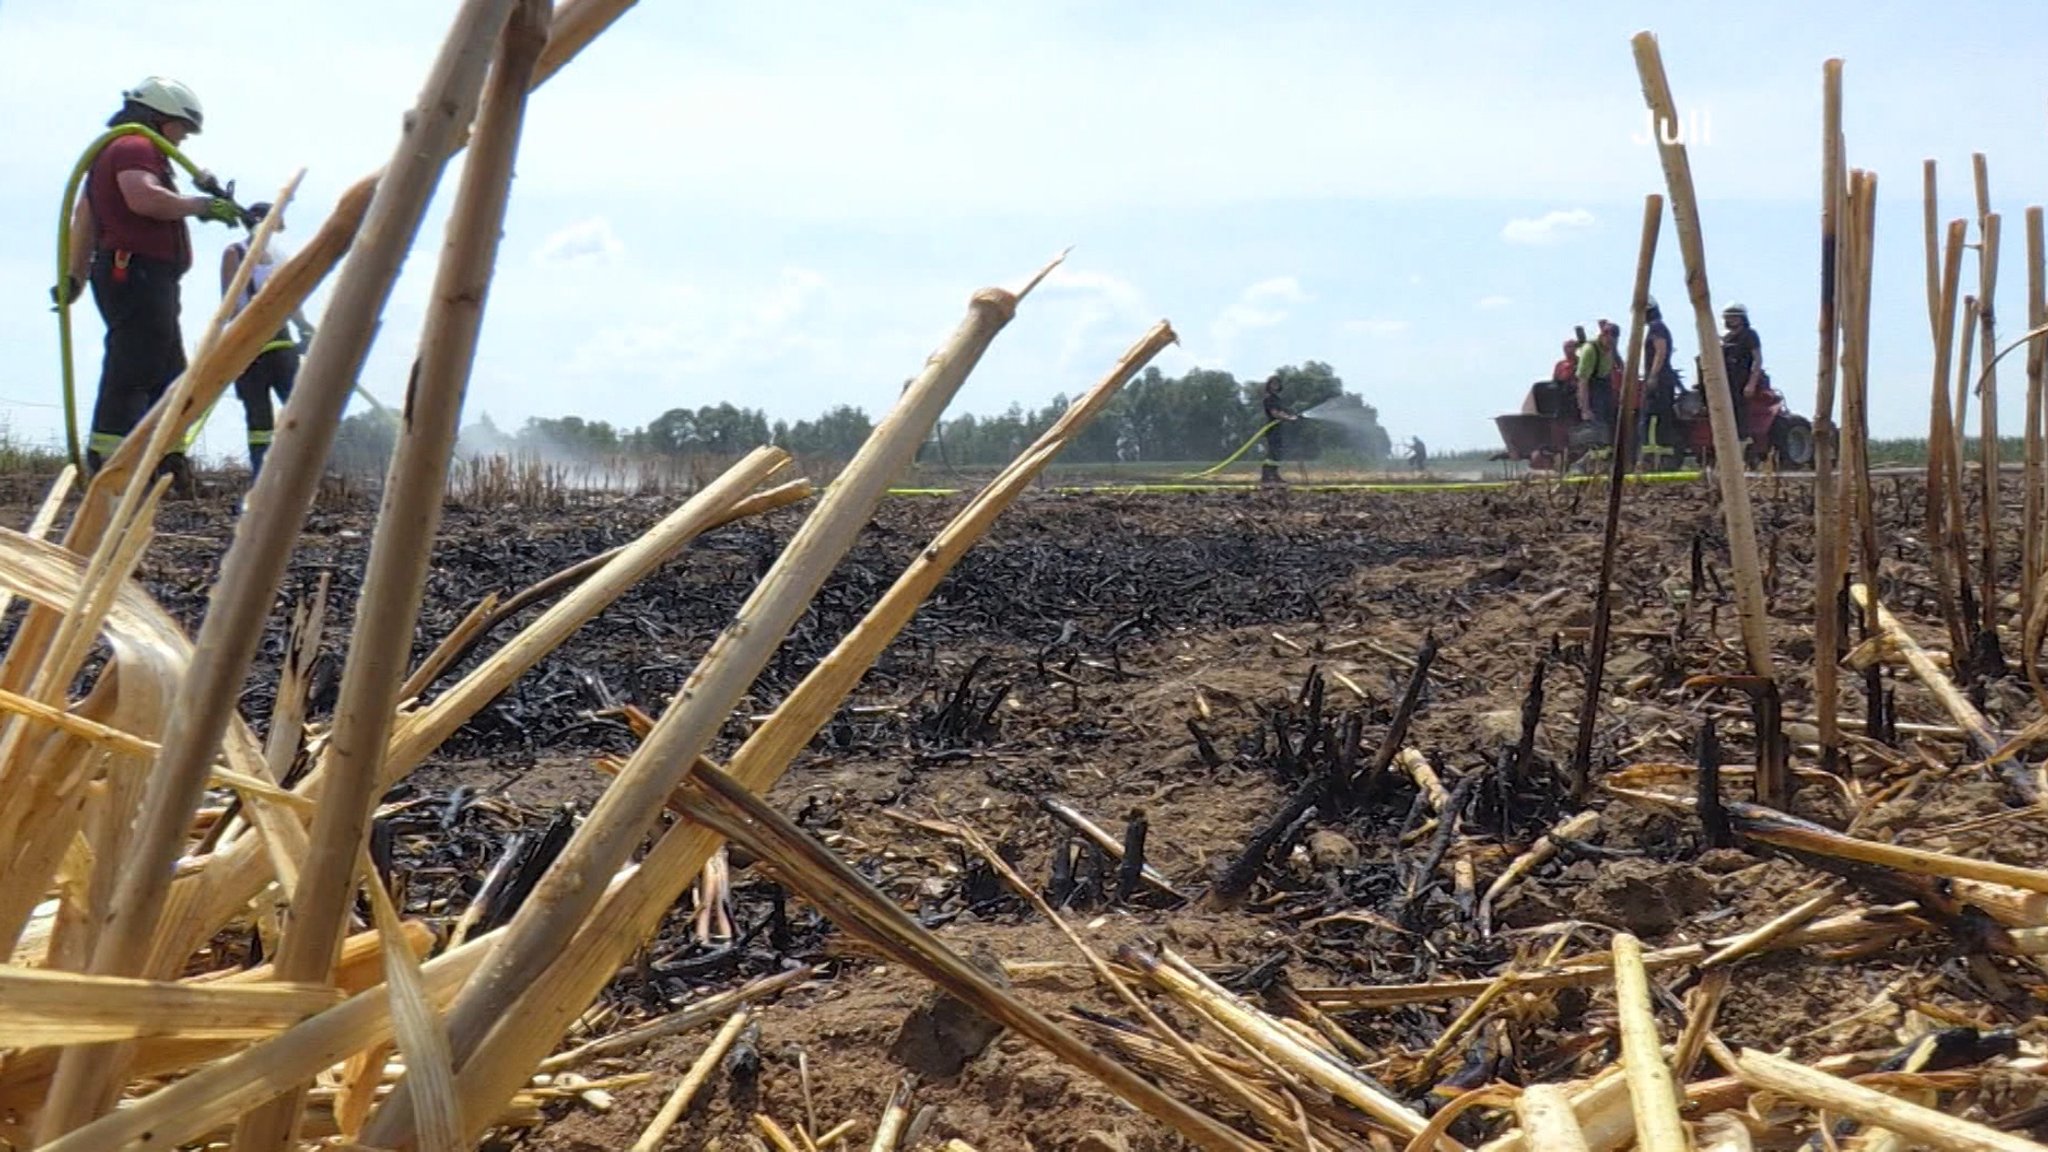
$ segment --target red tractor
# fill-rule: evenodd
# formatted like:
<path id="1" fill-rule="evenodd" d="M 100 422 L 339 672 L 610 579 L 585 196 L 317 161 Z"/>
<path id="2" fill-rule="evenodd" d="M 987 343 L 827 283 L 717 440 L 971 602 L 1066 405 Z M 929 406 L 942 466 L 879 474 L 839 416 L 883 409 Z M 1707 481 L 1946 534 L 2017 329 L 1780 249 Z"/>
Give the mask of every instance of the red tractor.
<path id="1" fill-rule="evenodd" d="M 1612 443 L 1612 431 L 1605 422 L 1577 420 L 1576 400 L 1569 386 L 1546 381 L 1534 385 L 1524 412 L 1495 417 L 1506 450 L 1494 458 L 1527 461 L 1533 469 L 1563 471 Z M 1767 376 L 1762 390 L 1738 405 L 1746 467 L 1755 467 L 1774 456 L 1779 467 L 1805 471 L 1814 465 L 1813 433 L 1810 421 L 1787 410 L 1784 396 L 1770 387 Z M 1710 464 L 1715 451 L 1704 392 L 1696 388 L 1681 388 L 1675 403 L 1674 428 L 1651 428 L 1639 453 L 1650 466 L 1676 466 L 1688 458 Z"/>

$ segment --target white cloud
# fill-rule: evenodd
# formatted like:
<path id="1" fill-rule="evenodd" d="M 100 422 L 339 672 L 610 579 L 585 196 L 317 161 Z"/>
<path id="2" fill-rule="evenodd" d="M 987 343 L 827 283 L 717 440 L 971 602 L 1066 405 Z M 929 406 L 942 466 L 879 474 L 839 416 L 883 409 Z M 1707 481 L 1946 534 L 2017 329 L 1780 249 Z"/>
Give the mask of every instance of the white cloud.
<path id="1" fill-rule="evenodd" d="M 1409 320 L 1374 318 L 1348 321 L 1344 326 L 1346 331 L 1378 338 L 1395 337 L 1406 333 L 1413 327 Z"/>
<path id="2" fill-rule="evenodd" d="M 609 324 L 592 325 L 588 337 L 567 360 L 565 374 L 603 384 L 637 380 L 676 386 L 691 377 L 721 375 L 784 360 L 797 353 L 820 351 L 801 331 L 807 310 L 828 282 L 822 274 L 806 268 L 785 268 L 776 282 L 750 292 L 721 285 L 715 293 L 690 283 L 668 280 L 648 280 L 622 288 L 617 298 L 624 301 Z M 736 389 L 728 398 L 758 407 L 761 398 Z"/>
<path id="3" fill-rule="evenodd" d="M 619 264 L 625 249 L 605 216 L 599 216 L 567 226 L 547 237 L 534 254 L 534 263 L 543 268 L 593 267 L 613 267 Z"/>
<path id="4" fill-rule="evenodd" d="M 783 327 L 801 313 L 808 301 L 827 285 L 826 277 L 817 271 L 801 267 L 784 269 L 779 285 L 763 303 L 755 309 L 753 317 L 756 330 L 767 331 Z"/>
<path id="5" fill-rule="evenodd" d="M 1064 264 L 1054 269 L 1034 293 L 1034 305 L 1053 314 L 1049 321 L 1063 328 L 1061 350 L 1057 363 L 1063 367 L 1097 351 L 1096 341 L 1130 341 L 1160 317 L 1152 314 L 1143 293 L 1126 278 L 1098 270 L 1074 268 Z"/>
<path id="6" fill-rule="evenodd" d="M 1571 235 L 1592 227 L 1595 222 L 1594 214 L 1583 209 L 1554 210 L 1536 218 L 1519 218 L 1511 220 L 1502 230 L 1501 238 L 1510 243 L 1529 245 L 1549 245 L 1561 242 Z"/>
<path id="7" fill-rule="evenodd" d="M 1502 295 L 1489 295 L 1481 298 L 1476 302 L 1476 307 L 1481 310 L 1498 310 L 1510 307 L 1513 303 L 1512 298 Z"/>
<path id="8" fill-rule="evenodd" d="M 1218 364 L 1229 361 L 1241 335 L 1250 330 L 1272 328 L 1284 323 L 1291 314 L 1289 306 L 1309 301 L 1312 297 L 1303 290 L 1296 277 L 1290 275 L 1269 278 L 1255 283 L 1243 290 L 1235 301 L 1223 309 L 1211 328 L 1211 354 Z"/>
<path id="9" fill-rule="evenodd" d="M 1247 288 L 1234 303 L 1225 308 L 1216 325 L 1220 335 L 1233 335 L 1244 329 L 1276 326 L 1285 321 L 1290 312 L 1285 305 L 1305 302 L 1311 299 L 1301 288 L 1295 276 L 1269 278 Z"/>

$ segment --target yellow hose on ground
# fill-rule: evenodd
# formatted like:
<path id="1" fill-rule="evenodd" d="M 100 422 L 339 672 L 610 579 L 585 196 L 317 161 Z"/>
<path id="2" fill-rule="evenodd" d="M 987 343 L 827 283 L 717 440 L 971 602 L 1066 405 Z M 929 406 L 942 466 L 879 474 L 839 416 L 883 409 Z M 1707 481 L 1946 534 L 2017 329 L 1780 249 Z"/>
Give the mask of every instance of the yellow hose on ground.
<path id="1" fill-rule="evenodd" d="M 1289 490 L 1299 492 L 1399 494 L 1456 491 L 1502 491 L 1529 484 L 1527 480 L 1392 482 L 1337 481 L 1289 484 Z M 1198 484 L 1164 482 L 1057 486 L 1045 490 L 1056 495 L 1116 495 L 1248 492 L 1256 487 L 1248 481 L 1240 483 L 1218 482 Z M 1624 477 L 1624 483 L 1637 484 L 1687 483 L 1702 480 L 1704 473 L 1695 470 L 1678 472 L 1631 473 Z M 925 496 L 940 497 L 958 496 L 967 490 L 958 488 L 902 488 L 890 488 L 887 495 L 901 497 Z M 1567 485 L 1607 483 L 1607 474 L 1594 475 L 1557 477 L 1555 483 Z"/>

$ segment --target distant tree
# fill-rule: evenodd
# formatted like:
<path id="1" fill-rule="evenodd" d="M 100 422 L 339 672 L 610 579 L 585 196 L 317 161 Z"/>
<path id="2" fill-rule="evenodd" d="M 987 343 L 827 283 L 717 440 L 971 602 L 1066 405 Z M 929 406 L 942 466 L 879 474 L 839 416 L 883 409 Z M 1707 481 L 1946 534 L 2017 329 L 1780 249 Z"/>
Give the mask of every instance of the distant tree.
<path id="1" fill-rule="evenodd" d="M 1346 387 L 1330 364 L 1309 360 L 1241 381 L 1226 371 L 1198 368 L 1171 378 L 1152 365 L 1123 387 L 1062 451 L 1063 461 L 1098 464 L 1120 460 L 1209 462 L 1235 451 L 1263 425 L 1262 392 L 1267 375 L 1280 376 L 1283 401 L 1296 412 L 1317 409 L 1321 415 L 1341 418 L 1303 421 L 1293 432 L 1291 452 L 1310 459 L 1328 452 L 1359 456 L 1369 464 L 1389 459 L 1393 446 L 1373 407 Z M 698 453 L 733 455 L 770 442 L 798 455 L 850 460 L 875 429 L 863 409 L 841 403 L 810 419 L 769 421 L 763 412 L 723 402 L 694 409 L 673 408 L 634 430 L 578 416 L 530 419 L 517 438 L 505 437 L 483 416 L 480 428 L 464 429 L 465 448 L 471 438 L 553 446 L 556 451 L 586 458 L 620 452 L 683 457 Z M 943 459 L 955 466 L 1006 464 L 1066 414 L 1072 402 L 1063 392 L 1036 410 L 1014 402 L 998 414 L 963 414 L 937 422 L 933 439 L 920 450 L 919 460 Z"/>
<path id="2" fill-rule="evenodd" d="M 381 476 L 387 472 L 395 450 L 399 429 L 397 418 L 378 409 L 366 409 L 347 416 L 338 425 L 330 453 L 330 467 L 345 476 Z"/>
<path id="3" fill-rule="evenodd" d="M 658 455 L 683 456 L 689 452 L 695 441 L 695 419 L 688 410 L 679 408 L 666 411 L 647 424 L 643 436 L 646 449 Z"/>
<path id="4" fill-rule="evenodd" d="M 794 454 L 850 461 L 873 432 L 873 425 L 863 409 L 846 405 L 837 405 L 815 420 L 801 420 L 793 425 L 777 425 L 787 431 L 779 435 L 778 442 Z"/>
<path id="5" fill-rule="evenodd" d="M 604 421 L 587 421 L 574 415 L 555 419 L 530 418 L 517 437 L 520 447 L 536 451 L 547 457 L 563 457 L 577 461 L 592 461 L 618 454 L 622 439 L 612 425 Z"/>
<path id="6" fill-rule="evenodd" d="M 764 413 L 756 410 L 736 408 L 728 401 L 717 405 L 700 407 L 694 417 L 693 434 L 688 446 L 694 450 L 718 454 L 737 454 L 770 442 L 770 429 Z"/>

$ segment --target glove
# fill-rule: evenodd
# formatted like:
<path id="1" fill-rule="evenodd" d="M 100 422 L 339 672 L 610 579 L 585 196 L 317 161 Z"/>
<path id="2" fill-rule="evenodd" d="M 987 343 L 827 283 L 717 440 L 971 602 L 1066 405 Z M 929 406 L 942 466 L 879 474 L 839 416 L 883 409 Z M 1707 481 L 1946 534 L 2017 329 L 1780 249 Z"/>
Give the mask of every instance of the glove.
<path id="1" fill-rule="evenodd" d="M 297 352 L 301 355 L 306 354 L 315 334 L 315 330 L 312 326 L 301 325 L 299 329 L 299 338 L 296 345 Z"/>
<path id="2" fill-rule="evenodd" d="M 202 220 L 234 226 L 241 222 L 241 212 L 230 200 L 213 196 L 200 214 Z"/>
<path id="3" fill-rule="evenodd" d="M 62 283 L 51 288 L 50 295 L 53 301 L 53 312 L 68 306 L 82 295 L 83 285 L 78 277 L 67 274 Z"/>
<path id="4" fill-rule="evenodd" d="M 193 176 L 194 186 L 201 192 L 210 196 L 232 199 L 234 194 L 234 183 L 230 182 L 224 187 L 209 170 L 202 170 Z"/>

